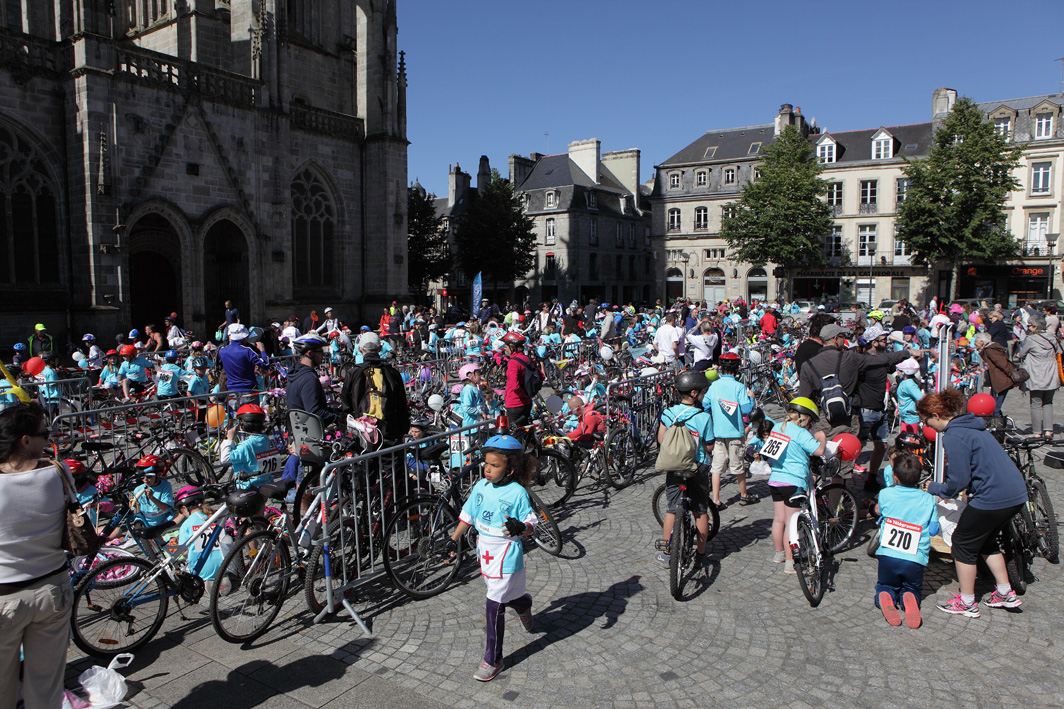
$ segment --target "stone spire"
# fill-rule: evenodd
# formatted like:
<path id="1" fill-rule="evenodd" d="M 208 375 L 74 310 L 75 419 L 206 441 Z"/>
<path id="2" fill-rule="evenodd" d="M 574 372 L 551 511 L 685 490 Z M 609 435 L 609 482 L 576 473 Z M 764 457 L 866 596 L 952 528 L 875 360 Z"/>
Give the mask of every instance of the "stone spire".
<path id="1" fill-rule="evenodd" d="M 399 137 L 406 138 L 407 123 L 406 118 L 406 97 L 407 79 L 405 59 L 405 52 L 400 50 L 399 55 L 398 77 L 397 80 L 398 85 L 397 106 L 397 120 Z"/>

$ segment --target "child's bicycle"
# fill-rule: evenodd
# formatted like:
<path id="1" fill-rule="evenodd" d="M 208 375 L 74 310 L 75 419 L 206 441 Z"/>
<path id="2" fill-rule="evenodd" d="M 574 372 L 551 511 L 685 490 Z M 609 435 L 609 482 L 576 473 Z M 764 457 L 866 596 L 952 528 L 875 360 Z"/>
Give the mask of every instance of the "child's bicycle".
<path id="1" fill-rule="evenodd" d="M 827 588 L 832 586 L 831 572 L 833 566 L 832 553 L 823 536 L 817 512 L 818 505 L 810 503 L 809 492 L 799 492 L 790 498 L 791 504 L 798 503 L 799 511 L 791 517 L 788 527 L 788 542 L 792 551 L 794 567 L 803 593 L 813 608 L 819 605 Z"/>
<path id="2" fill-rule="evenodd" d="M 687 492 L 687 482 L 676 485 L 680 495 L 674 517 L 673 527 L 667 540 L 657 540 L 656 548 L 669 555 L 669 585 L 670 593 L 675 600 L 682 600 L 684 583 L 698 571 L 696 567 L 697 551 L 697 531 L 694 514 L 689 508 L 690 502 Z M 711 514 L 711 520 L 716 519 L 719 528 L 719 512 L 715 517 Z M 688 482 L 697 473 L 693 472 L 687 478 Z M 710 534 L 716 534 L 713 529 Z"/>

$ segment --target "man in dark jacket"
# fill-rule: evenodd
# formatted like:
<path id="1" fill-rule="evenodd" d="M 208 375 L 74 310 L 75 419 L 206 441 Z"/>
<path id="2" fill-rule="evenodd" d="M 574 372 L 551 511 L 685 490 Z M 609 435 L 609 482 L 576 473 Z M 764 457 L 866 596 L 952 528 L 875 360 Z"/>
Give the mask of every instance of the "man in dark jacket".
<path id="1" fill-rule="evenodd" d="M 346 370 L 344 374 L 344 384 L 340 394 L 340 400 L 346 412 L 357 418 L 367 415 L 377 420 L 378 429 L 387 443 L 394 444 L 401 442 L 410 429 L 410 418 L 404 383 L 400 374 L 390 365 L 379 358 L 381 348 L 380 339 L 375 333 L 368 332 L 360 336 L 357 347 L 363 356 L 363 363 Z"/>
<path id="2" fill-rule="evenodd" d="M 834 317 L 822 312 L 818 312 L 809 319 L 809 337 L 798 346 L 795 353 L 795 370 L 800 375 L 803 364 L 818 353 L 823 348 L 824 344 L 820 337 L 821 330 L 824 326 L 835 322 Z"/>
<path id="3" fill-rule="evenodd" d="M 36 324 L 34 335 L 30 337 L 28 342 L 30 357 L 36 357 L 41 355 L 46 352 L 55 352 L 55 349 L 53 337 L 47 333 L 45 325 L 41 324 Z"/>
<path id="4" fill-rule="evenodd" d="M 860 372 L 855 400 L 860 401 L 859 419 L 860 423 L 859 438 L 864 445 L 870 438 L 873 446 L 870 459 L 867 463 L 867 477 L 864 490 L 871 493 L 877 492 L 883 486 L 879 483 L 878 472 L 887 448 L 886 442 L 889 432 L 885 402 L 888 374 L 893 370 L 893 366 L 885 363 L 868 367 Z M 886 353 L 888 348 L 888 334 L 882 331 L 870 344 L 869 349 L 863 356 L 877 356 Z"/>
<path id="5" fill-rule="evenodd" d="M 1012 334 L 1008 327 L 1003 323 L 1003 314 L 995 310 L 988 313 L 988 324 L 986 330 L 992 341 L 1002 346 L 1007 352 L 1009 343 L 1012 338 Z"/>
<path id="6" fill-rule="evenodd" d="M 827 419 L 827 413 L 821 409 L 821 416 L 813 429 L 826 431 L 828 440 L 843 432 L 857 435 L 860 431 L 860 409 L 862 402 L 858 392 L 858 386 L 861 374 L 871 368 L 879 366 L 893 366 L 910 357 L 924 354 L 919 350 L 910 350 L 899 352 L 884 352 L 880 354 L 860 354 L 855 351 L 846 349 L 844 331 L 840 326 L 833 323 L 821 327 L 820 336 L 824 346 L 821 351 L 804 363 L 799 378 L 799 396 L 809 397 L 819 402 L 822 377 L 830 376 L 837 371 L 840 384 L 851 402 L 852 412 L 850 420 L 833 425 Z M 849 478 L 853 471 L 853 461 L 842 462 L 839 474 L 841 478 Z"/>
<path id="7" fill-rule="evenodd" d="M 300 360 L 288 371 L 286 394 L 287 410 L 302 410 L 320 417 L 326 426 L 343 424 L 344 419 L 342 413 L 327 406 L 325 394 L 316 369 L 323 363 L 325 340 L 316 334 L 310 333 L 295 340 L 291 345 Z"/>

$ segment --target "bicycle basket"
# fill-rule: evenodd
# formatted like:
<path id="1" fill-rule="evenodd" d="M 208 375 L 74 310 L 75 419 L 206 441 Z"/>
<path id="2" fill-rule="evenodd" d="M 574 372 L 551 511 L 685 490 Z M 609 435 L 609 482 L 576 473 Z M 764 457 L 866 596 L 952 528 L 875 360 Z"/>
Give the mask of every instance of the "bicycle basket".
<path id="1" fill-rule="evenodd" d="M 265 497 L 255 489 L 246 489 L 244 490 L 239 490 L 227 496 L 226 501 L 227 506 L 236 514 L 242 517 L 250 517 L 262 515 L 265 505 Z"/>

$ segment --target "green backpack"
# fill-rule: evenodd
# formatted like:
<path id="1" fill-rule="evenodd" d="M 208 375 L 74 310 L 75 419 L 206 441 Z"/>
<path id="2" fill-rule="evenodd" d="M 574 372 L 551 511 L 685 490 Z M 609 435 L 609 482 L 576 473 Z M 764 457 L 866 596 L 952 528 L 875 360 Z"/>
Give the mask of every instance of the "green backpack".
<path id="1" fill-rule="evenodd" d="M 661 442 L 655 466 L 656 470 L 660 472 L 672 472 L 686 478 L 693 476 L 697 469 L 697 452 L 698 440 L 685 425 L 695 414 L 683 419 L 677 418 L 666 430 Z"/>

